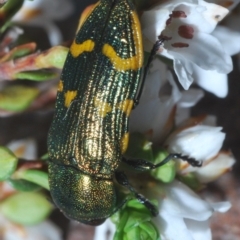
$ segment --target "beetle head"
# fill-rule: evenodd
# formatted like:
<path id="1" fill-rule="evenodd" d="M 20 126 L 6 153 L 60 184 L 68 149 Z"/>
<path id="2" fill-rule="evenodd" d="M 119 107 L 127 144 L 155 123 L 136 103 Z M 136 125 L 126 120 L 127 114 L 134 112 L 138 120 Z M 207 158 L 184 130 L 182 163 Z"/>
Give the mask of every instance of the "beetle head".
<path id="1" fill-rule="evenodd" d="M 86 174 L 79 170 L 69 166 L 64 165 L 60 165 L 50 162 L 49 165 L 49 175 L 50 191 L 54 202 L 61 211 L 69 218 L 86 224 L 93 225 L 99 225 L 105 221 L 107 217 L 113 214 L 116 210 L 116 196 L 114 184 L 112 180 L 98 179 Z"/>

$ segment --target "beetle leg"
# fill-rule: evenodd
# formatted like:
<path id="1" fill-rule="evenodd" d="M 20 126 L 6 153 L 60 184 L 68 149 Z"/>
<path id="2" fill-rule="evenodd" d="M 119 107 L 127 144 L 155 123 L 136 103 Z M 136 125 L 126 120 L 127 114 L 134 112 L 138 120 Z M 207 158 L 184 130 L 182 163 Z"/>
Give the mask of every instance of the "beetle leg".
<path id="1" fill-rule="evenodd" d="M 146 66 L 144 67 L 144 71 L 142 79 L 140 83 L 136 98 L 134 100 L 134 104 L 133 109 L 138 105 L 143 89 L 146 78 L 149 68 L 150 64 L 152 61 L 155 55 L 165 40 L 164 38 L 159 38 L 154 44 L 148 59 Z"/>
<path id="2" fill-rule="evenodd" d="M 202 165 L 202 161 L 198 161 L 193 158 L 187 157 L 189 156 L 184 156 L 180 154 L 169 154 L 166 158 L 159 163 L 158 164 L 154 164 L 146 160 L 140 159 L 127 159 L 123 158 L 122 161 L 123 161 L 134 168 L 134 169 L 143 171 L 157 168 L 165 164 L 171 160 L 172 159 L 180 159 L 184 161 L 186 161 L 191 165 L 195 167 L 201 167 Z"/>
<path id="3" fill-rule="evenodd" d="M 150 211 L 153 216 L 157 216 L 158 215 L 158 211 L 155 205 L 154 205 L 146 198 L 141 194 L 138 193 L 131 185 L 128 180 L 126 175 L 122 172 L 120 171 L 116 171 L 115 174 L 116 179 L 119 184 L 125 187 L 130 190 L 131 194 L 132 192 L 136 198 L 140 203 L 144 204 L 149 211 Z"/>

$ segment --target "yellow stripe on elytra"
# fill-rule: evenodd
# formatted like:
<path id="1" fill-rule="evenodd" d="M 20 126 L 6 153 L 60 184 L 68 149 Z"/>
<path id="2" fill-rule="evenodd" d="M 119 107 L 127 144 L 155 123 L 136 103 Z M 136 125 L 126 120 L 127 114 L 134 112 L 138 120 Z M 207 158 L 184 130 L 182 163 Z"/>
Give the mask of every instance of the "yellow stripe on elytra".
<path id="1" fill-rule="evenodd" d="M 109 58 L 112 64 L 118 72 L 119 71 L 134 70 L 138 70 L 141 66 L 139 63 L 137 55 L 133 57 L 125 59 L 118 56 L 116 52 L 112 46 L 108 44 L 104 44 L 102 51 L 103 54 Z"/>
<path id="2" fill-rule="evenodd" d="M 81 16 L 79 20 L 78 26 L 76 32 L 78 32 L 85 21 L 90 15 L 96 7 L 98 4 L 99 6 L 100 1 L 95 4 L 92 4 L 85 8 L 81 15 Z"/>
<path id="3" fill-rule="evenodd" d="M 77 91 L 68 91 L 64 94 L 65 100 L 65 107 L 69 107 L 71 103 L 75 98 L 77 95 Z"/>
<path id="4" fill-rule="evenodd" d="M 63 81 L 61 79 L 59 82 L 57 91 L 60 92 L 64 91 L 63 90 Z"/>
<path id="5" fill-rule="evenodd" d="M 98 109 L 98 113 L 100 117 L 104 118 L 107 114 L 108 113 L 112 111 L 112 108 L 109 103 L 105 102 L 100 100 L 95 97 L 94 100 L 94 106 Z"/>
<path id="6" fill-rule="evenodd" d="M 77 41 L 76 40 L 73 42 L 70 48 L 70 52 L 72 56 L 76 58 L 77 57 L 83 53 L 84 52 L 89 52 L 93 51 L 95 45 L 94 41 L 93 41 L 89 39 L 89 40 L 84 41 L 84 42 L 79 44 L 75 42 Z"/>
<path id="7" fill-rule="evenodd" d="M 136 54 L 135 56 L 128 58 L 123 58 L 119 57 L 113 47 L 107 43 L 103 45 L 102 52 L 103 54 L 110 59 L 111 62 L 117 71 L 136 70 L 137 70 L 142 67 L 143 63 L 143 47 L 142 42 L 141 29 L 138 17 L 135 11 L 131 13 L 132 23 L 132 30 L 135 48 Z"/>
<path id="8" fill-rule="evenodd" d="M 133 11 L 131 14 L 132 21 L 133 37 L 135 45 L 136 53 L 136 59 L 137 59 L 139 63 L 138 62 L 139 67 L 142 67 L 143 63 L 143 49 L 142 38 L 141 27 L 139 19 L 137 14 L 136 11 Z"/>
<path id="9" fill-rule="evenodd" d="M 125 133 L 121 139 L 120 145 L 121 149 L 121 153 L 124 154 L 126 151 L 128 146 L 129 140 L 129 132 L 128 132 L 126 133 Z"/>
<path id="10" fill-rule="evenodd" d="M 120 110 L 126 114 L 128 116 L 130 115 L 134 102 L 134 101 L 130 99 L 126 99 L 128 100 L 125 100 L 117 104 L 116 108 Z"/>

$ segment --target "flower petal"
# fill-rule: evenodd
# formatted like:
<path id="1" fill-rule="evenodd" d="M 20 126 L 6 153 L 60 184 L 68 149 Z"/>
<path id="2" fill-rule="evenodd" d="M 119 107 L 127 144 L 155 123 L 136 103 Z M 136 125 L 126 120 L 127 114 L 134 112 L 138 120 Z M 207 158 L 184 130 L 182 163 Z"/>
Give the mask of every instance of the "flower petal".
<path id="1" fill-rule="evenodd" d="M 208 70 L 204 70 L 196 65 L 194 65 L 193 68 L 193 76 L 198 85 L 202 87 L 204 89 L 216 95 L 217 97 L 222 98 L 226 97 L 228 92 L 228 78 L 226 74 L 223 74 L 216 71 Z"/>
<path id="2" fill-rule="evenodd" d="M 204 96 L 204 92 L 203 91 L 199 89 L 194 89 L 192 88 L 187 91 L 183 91 L 182 98 L 178 101 L 177 105 L 177 109 L 175 117 L 175 123 L 177 126 L 190 117 L 190 113 L 191 111 L 190 107 L 195 106 L 198 101 Z"/>
<path id="3" fill-rule="evenodd" d="M 160 213 L 163 210 L 174 216 L 179 217 L 193 219 L 198 221 L 202 221 L 206 220 L 212 215 L 213 209 L 211 205 L 199 198 L 199 196 L 192 191 L 192 190 L 182 183 L 177 181 L 175 181 L 170 184 L 164 186 L 166 195 L 162 200 L 160 203 Z"/>
<path id="4" fill-rule="evenodd" d="M 231 207 L 232 206 L 230 202 L 218 202 L 216 203 L 211 203 L 209 204 L 213 207 L 214 211 L 215 211 L 223 213 L 229 210 Z"/>
<path id="5" fill-rule="evenodd" d="M 225 135 L 222 131 L 221 133 L 222 127 L 215 127 L 196 125 L 198 126 L 191 127 L 180 132 L 176 134 L 173 133 L 167 140 L 166 143 L 168 147 L 169 152 L 174 153 L 178 153 L 203 161 L 212 157 L 216 155 L 219 151 L 222 146 Z"/>
<path id="6" fill-rule="evenodd" d="M 161 211 L 160 215 L 158 218 L 157 226 L 158 226 L 161 237 L 162 240 L 176 240 L 174 239 L 181 240 L 194 240 L 191 235 L 187 228 L 187 227 L 182 217 L 179 217 L 172 215 L 165 211 Z"/>
<path id="7" fill-rule="evenodd" d="M 183 41 L 179 39 L 174 39 L 164 44 L 164 47 L 166 47 L 171 55 L 176 59 L 182 59 L 182 58 L 186 59 L 192 63 L 206 70 L 216 70 L 221 73 L 229 73 L 232 69 L 232 61 L 229 55 L 225 53 L 220 42 L 216 38 L 211 35 L 204 33 L 195 34 L 194 38 L 190 40 L 186 39 Z M 178 41 L 188 45 L 185 47 L 179 47 L 174 45 Z"/>
<path id="8" fill-rule="evenodd" d="M 176 102 L 181 98 L 181 94 L 172 78 L 172 76 L 168 73 L 165 65 L 161 63 L 161 66 L 155 71 L 149 73 L 145 82 L 144 87 L 140 101 L 138 105 L 132 112 L 130 118 L 130 124 L 129 122 L 131 132 L 137 132 L 144 133 L 151 132 L 151 140 L 155 142 L 161 140 L 159 139 L 164 137 L 162 135 L 165 130 L 164 127 Z M 167 80 L 168 77 L 169 83 Z M 159 97 L 160 91 L 161 93 Z"/>
<path id="9" fill-rule="evenodd" d="M 207 183 L 215 180 L 228 171 L 232 167 L 235 162 L 235 159 L 229 153 L 221 152 L 215 158 L 206 165 L 198 169 L 195 173 L 195 175 L 201 183 Z"/>
<path id="10" fill-rule="evenodd" d="M 204 221 L 196 221 L 188 219 L 185 219 L 185 222 L 188 228 L 192 235 L 194 240 L 211 240 L 212 238 L 211 231 L 209 227 L 209 222 L 208 220 Z"/>
<path id="11" fill-rule="evenodd" d="M 213 32 L 212 34 L 218 39 L 219 39 L 224 48 L 225 52 L 232 56 L 240 52 L 240 33 L 236 31 L 234 31 L 229 28 L 222 26 L 218 26 Z M 231 39 L 231 43 L 230 44 L 229 39 Z"/>

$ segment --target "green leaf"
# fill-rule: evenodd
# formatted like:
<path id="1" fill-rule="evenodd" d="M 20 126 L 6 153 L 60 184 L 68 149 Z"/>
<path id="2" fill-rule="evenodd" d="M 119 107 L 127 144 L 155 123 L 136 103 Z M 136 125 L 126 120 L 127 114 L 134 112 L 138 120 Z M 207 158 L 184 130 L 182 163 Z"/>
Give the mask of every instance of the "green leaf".
<path id="1" fill-rule="evenodd" d="M 161 166 L 156 169 L 151 171 L 151 175 L 155 178 L 165 183 L 169 183 L 173 181 L 175 179 L 176 173 L 176 166 L 174 161 L 172 160 Z M 162 162 L 169 154 L 167 151 L 156 149 L 154 149 L 154 163 L 156 164 Z"/>
<path id="2" fill-rule="evenodd" d="M 38 70 L 40 71 L 30 71 L 20 72 L 15 74 L 14 77 L 18 79 L 23 79 L 35 81 L 46 81 L 57 77 L 58 75 L 57 73 L 53 72 Z"/>
<path id="3" fill-rule="evenodd" d="M 133 211 L 132 209 L 131 214 L 129 214 L 129 216 L 128 220 L 125 225 L 124 230 L 125 232 L 129 231 L 133 228 L 139 226 L 140 223 L 150 221 L 152 217 L 149 213 L 147 215 L 145 212 L 137 211 Z"/>
<path id="4" fill-rule="evenodd" d="M 21 179 L 26 180 L 30 182 L 34 183 L 48 190 L 50 189 L 49 186 L 48 178 L 48 174 L 45 172 L 37 170 L 27 169 L 29 170 L 21 170 L 15 173 L 14 175 L 14 179 Z"/>
<path id="5" fill-rule="evenodd" d="M 17 158 L 8 148 L 0 146 L 0 181 L 3 181 L 7 179 L 12 175 L 15 170 L 17 166 L 18 160 Z"/>
<path id="6" fill-rule="evenodd" d="M 141 212 L 142 213 L 147 213 L 147 215 L 149 215 L 149 211 L 145 206 L 145 205 L 141 203 L 136 199 L 133 199 L 127 202 L 127 207 L 128 207 L 132 209 L 134 209 Z M 153 204 L 157 207 L 157 202 L 153 200 L 153 201 L 150 202 Z"/>
<path id="7" fill-rule="evenodd" d="M 11 85 L 13 86 L 8 86 L 1 91 L 0 94 L 0 108 L 9 111 L 22 111 L 29 107 L 32 102 L 37 96 L 39 94 L 39 90 L 37 88 L 24 86 L 18 85 Z"/>
<path id="8" fill-rule="evenodd" d="M 155 225 L 149 222 L 145 223 L 141 223 L 140 226 L 140 227 L 145 234 L 145 235 L 149 237 L 149 239 L 159 240 L 161 239 L 158 233 L 158 231 Z"/>
<path id="9" fill-rule="evenodd" d="M 39 57 L 41 58 L 37 60 L 39 61 L 43 61 L 49 65 L 50 66 L 61 69 L 63 68 L 65 62 L 69 49 L 65 47 L 61 46 L 57 46 L 53 47 L 45 54 Z"/>
<path id="10" fill-rule="evenodd" d="M 4 216 L 10 220 L 16 223 L 26 225 L 31 225 L 36 224 L 44 220 L 50 213 L 52 209 L 52 208 L 51 204 L 47 201 L 45 196 L 39 193 L 33 192 L 19 192 L 9 197 L 1 203 L 0 208 L 1 211 Z"/>
<path id="11" fill-rule="evenodd" d="M 131 133 L 130 136 L 129 141 L 128 148 L 125 154 L 127 158 L 128 157 L 133 158 L 138 158 L 142 159 L 149 160 L 151 161 L 153 157 L 152 148 L 152 143 L 148 141 L 144 135 L 140 133 Z"/>
<path id="12" fill-rule="evenodd" d="M 116 231 L 114 236 L 114 240 L 160 240 L 159 234 L 157 229 L 153 223 L 152 220 L 152 216 L 148 209 L 141 203 L 135 199 L 128 201 L 128 203 L 119 211 L 118 216 L 119 217 L 114 217 L 115 222 L 114 222 L 117 226 Z"/>
<path id="13" fill-rule="evenodd" d="M 31 182 L 25 180 L 19 179 L 21 180 L 8 179 L 9 184 L 15 189 L 19 191 L 28 192 L 32 191 L 36 191 L 40 189 L 40 186 Z"/>
<path id="14" fill-rule="evenodd" d="M 39 158 L 44 161 L 48 161 L 49 157 L 48 153 L 46 153 Z"/>

